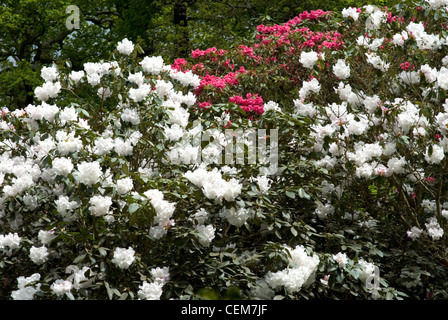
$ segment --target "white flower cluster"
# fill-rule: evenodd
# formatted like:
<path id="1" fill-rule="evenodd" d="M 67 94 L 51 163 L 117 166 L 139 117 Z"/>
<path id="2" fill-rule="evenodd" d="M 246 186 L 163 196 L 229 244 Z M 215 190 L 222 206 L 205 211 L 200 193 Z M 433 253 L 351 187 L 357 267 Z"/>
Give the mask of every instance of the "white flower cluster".
<path id="1" fill-rule="evenodd" d="M 209 247 L 212 241 L 215 237 L 215 233 L 216 229 L 212 224 L 205 225 L 206 220 L 210 216 L 208 212 L 202 208 L 190 217 L 195 222 L 195 230 L 198 235 L 198 239 L 199 243 L 205 247 Z"/>
<path id="2" fill-rule="evenodd" d="M 302 50 L 299 62 L 306 68 L 311 69 L 313 68 L 319 59 L 324 60 L 325 58 L 324 53 L 319 53 L 312 51 L 309 52 L 303 51 Z"/>
<path id="3" fill-rule="evenodd" d="M 382 71 L 382 72 L 386 72 L 389 68 L 390 67 L 390 63 L 386 63 L 374 52 L 370 53 L 365 53 L 365 54 L 367 57 L 367 62 L 371 64 L 375 68 Z"/>
<path id="4" fill-rule="evenodd" d="M 217 200 L 215 201 L 220 202 L 224 199 L 229 202 L 234 201 L 240 194 L 242 189 L 242 185 L 234 178 L 232 178 L 228 181 L 222 178 L 222 174 L 216 168 L 211 171 L 207 171 L 204 167 L 200 167 L 195 170 L 186 172 L 184 176 L 192 183 L 198 187 L 202 189 L 202 191 L 207 198 Z"/>
<path id="5" fill-rule="evenodd" d="M 95 161 L 93 162 L 88 162 L 84 161 L 77 165 L 77 170 L 74 174 L 75 178 L 80 182 L 78 183 L 82 183 L 88 186 L 92 186 L 100 181 L 100 179 L 103 175 L 102 169 L 99 163 Z"/>
<path id="6" fill-rule="evenodd" d="M 46 82 L 41 86 L 36 87 L 34 91 L 36 97 L 41 101 L 46 101 L 50 98 L 56 98 L 58 95 L 62 87 L 59 81 L 55 81 L 58 79 L 59 75 L 56 67 L 43 67 L 41 71 L 41 76 Z"/>
<path id="7" fill-rule="evenodd" d="M 134 45 L 131 41 L 126 38 L 124 39 L 118 43 L 117 48 L 117 49 L 121 54 L 130 56 L 129 55 L 133 52 L 135 46 Z"/>
<path id="8" fill-rule="evenodd" d="M 444 7 L 448 5 L 448 0 L 425 0 L 430 6 L 433 9 L 438 9 L 442 7 Z"/>
<path id="9" fill-rule="evenodd" d="M 44 246 L 38 247 L 32 246 L 30 249 L 29 256 L 30 258 L 35 264 L 40 265 L 44 263 L 48 260 L 49 252 L 49 250 Z"/>
<path id="10" fill-rule="evenodd" d="M 285 250 L 289 251 L 291 255 L 289 262 L 289 266 L 283 270 L 275 272 L 269 272 L 266 276 L 265 280 L 274 291 L 282 287 L 284 287 L 287 292 L 292 293 L 296 292 L 309 285 L 314 281 L 314 275 L 320 261 L 319 257 L 316 254 L 309 256 L 306 252 L 304 247 L 299 245 L 293 249 L 285 245 Z"/>
<path id="11" fill-rule="evenodd" d="M 40 281 L 41 275 L 38 273 L 34 273 L 32 276 L 26 277 L 21 276 L 17 278 L 18 286 L 18 290 L 12 291 L 11 296 L 13 300 L 33 300 L 36 293 L 40 290 L 41 284 L 36 282 Z"/>
<path id="12" fill-rule="evenodd" d="M 164 199 L 164 194 L 160 191 L 156 189 L 152 189 L 144 192 L 145 197 L 149 200 L 151 204 L 154 208 L 156 212 L 156 216 L 154 218 L 154 224 L 151 228 L 149 234 L 151 238 L 158 239 L 165 235 L 170 226 L 174 225 L 174 220 L 171 219 L 175 210 L 175 204 L 168 201 Z"/>
<path id="13" fill-rule="evenodd" d="M 431 217 L 428 222 L 429 223 L 425 223 L 426 228 L 429 236 L 434 240 L 438 240 L 443 236 L 444 232 L 437 220 L 437 218 L 433 217 Z"/>
<path id="14" fill-rule="evenodd" d="M 350 75 L 350 66 L 342 59 L 338 59 L 337 63 L 333 66 L 333 73 L 334 73 L 336 77 L 343 80 L 348 78 Z"/>
<path id="15" fill-rule="evenodd" d="M 111 260 L 118 268 L 123 269 L 128 269 L 135 259 L 135 252 L 133 248 L 131 247 L 126 248 L 116 247 L 113 254 L 113 259 Z"/>
<path id="16" fill-rule="evenodd" d="M 233 207 L 229 208 L 223 208 L 220 212 L 219 216 L 222 218 L 226 219 L 230 224 L 235 226 L 240 227 L 245 224 L 247 220 L 253 216 L 251 212 L 251 210 L 241 207 L 237 208 Z"/>
<path id="17" fill-rule="evenodd" d="M 161 296 L 163 293 L 163 287 L 168 280 L 170 276 L 168 267 L 162 268 L 159 267 L 151 269 L 151 274 L 154 280 L 153 282 L 149 283 L 145 280 L 139 287 L 138 295 L 139 299 L 144 300 L 160 300 Z"/>
<path id="18" fill-rule="evenodd" d="M 318 93 L 320 90 L 321 86 L 319 82 L 316 78 L 311 79 L 313 80 L 307 81 L 303 81 L 302 86 L 302 87 L 299 92 L 299 98 L 303 100 L 307 98 L 310 92 Z"/>
<path id="19" fill-rule="evenodd" d="M 198 87 L 200 84 L 201 80 L 199 76 L 192 73 L 192 71 L 188 71 L 184 72 L 172 70 L 171 68 L 170 73 L 170 77 L 174 80 L 179 81 L 180 83 L 186 87 L 190 86 L 194 89 Z"/>
<path id="20" fill-rule="evenodd" d="M 342 16 L 345 18 L 351 17 L 354 21 L 357 21 L 359 17 L 359 11 L 358 13 L 357 8 L 350 7 L 348 8 L 344 8 L 342 11 Z"/>
<path id="21" fill-rule="evenodd" d="M 91 213 L 95 216 L 103 216 L 107 214 L 110 214 L 109 210 L 111 205 L 112 205 L 112 199 L 110 196 L 106 196 L 94 195 L 89 201 L 90 205 L 89 209 Z"/>
<path id="22" fill-rule="evenodd" d="M 16 249 L 20 247 L 21 239 L 22 241 L 21 237 L 19 237 L 17 233 L 10 233 L 6 235 L 0 235 L 0 249 L 5 249 L 3 248 L 8 247 L 11 249 Z"/>

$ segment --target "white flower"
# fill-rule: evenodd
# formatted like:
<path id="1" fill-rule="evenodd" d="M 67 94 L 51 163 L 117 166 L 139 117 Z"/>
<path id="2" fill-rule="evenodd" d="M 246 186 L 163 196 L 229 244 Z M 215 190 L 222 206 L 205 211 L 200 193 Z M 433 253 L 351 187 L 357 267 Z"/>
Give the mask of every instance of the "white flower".
<path id="1" fill-rule="evenodd" d="M 10 233 L 6 235 L 0 235 L 0 249 L 5 248 L 3 247 L 8 247 L 11 249 L 15 249 L 19 248 L 21 240 L 21 236 L 20 238 L 17 233 Z"/>
<path id="2" fill-rule="evenodd" d="M 386 22 L 387 17 L 387 13 L 377 9 L 377 10 L 370 14 L 366 21 L 366 28 L 371 29 L 376 29 L 380 28 L 381 24 L 385 22 Z"/>
<path id="3" fill-rule="evenodd" d="M 433 240 L 438 240 L 443 236 L 444 232 L 444 231 L 439 224 L 436 218 L 435 217 L 431 217 L 428 223 L 425 223 L 426 228 L 429 235 Z"/>
<path id="4" fill-rule="evenodd" d="M 143 100 L 148 96 L 152 89 L 150 85 L 146 84 L 144 84 L 139 87 L 140 88 L 134 89 L 136 88 L 130 88 L 129 93 L 129 97 L 136 102 L 139 102 Z"/>
<path id="5" fill-rule="evenodd" d="M 184 72 L 180 72 L 182 71 L 177 72 L 173 70 L 170 70 L 170 77 L 175 80 L 179 81 L 182 85 L 187 86 L 191 85 L 194 89 L 195 88 L 199 85 L 201 80 L 199 76 L 195 74 L 194 74 L 190 71 Z"/>
<path id="6" fill-rule="evenodd" d="M 280 112 L 282 110 L 279 107 L 278 103 L 277 103 L 273 101 L 270 101 L 265 104 L 264 103 L 263 110 L 266 112 L 272 110 Z"/>
<path id="7" fill-rule="evenodd" d="M 409 230 L 407 232 L 408 237 L 414 240 L 420 237 L 420 236 L 423 231 L 423 230 L 414 226 Z"/>
<path id="8" fill-rule="evenodd" d="M 271 179 L 270 179 L 266 176 L 256 176 L 258 177 L 254 179 L 257 183 L 261 193 L 265 193 L 269 190 L 271 186 L 270 185 L 272 181 Z"/>
<path id="9" fill-rule="evenodd" d="M 425 159 L 428 163 L 433 164 L 438 164 L 443 160 L 445 156 L 443 148 L 436 144 L 433 144 L 432 147 L 432 153 L 433 154 L 429 155 L 429 148 L 428 146 L 426 152 L 425 156 Z"/>
<path id="10" fill-rule="evenodd" d="M 313 92 L 317 93 L 319 92 L 321 87 L 319 81 L 315 78 L 311 79 L 313 80 L 307 81 L 303 81 L 303 85 L 299 92 L 299 96 L 302 100 L 306 99 L 309 93 L 309 92 Z"/>
<path id="11" fill-rule="evenodd" d="M 54 235 L 54 231 L 50 230 L 51 231 L 44 230 L 40 230 L 38 234 L 38 238 L 44 246 L 50 243 L 56 236 Z"/>
<path id="12" fill-rule="evenodd" d="M 319 202 L 317 204 L 317 208 L 315 209 L 315 213 L 320 219 L 324 219 L 329 215 L 330 215 L 334 212 L 335 208 L 329 203 L 324 204 Z"/>
<path id="13" fill-rule="evenodd" d="M 71 212 L 75 209 L 79 207 L 79 204 L 75 201 L 70 201 L 68 197 L 64 195 L 60 195 L 58 199 L 56 201 L 55 199 L 56 208 L 59 214 L 65 219 L 70 219 L 71 217 Z"/>
<path id="14" fill-rule="evenodd" d="M 405 31 L 400 32 L 402 33 L 398 33 L 393 36 L 392 41 L 393 44 L 399 46 L 403 46 L 406 40 L 408 40 L 409 37 L 407 32 Z"/>
<path id="15" fill-rule="evenodd" d="M 155 57 L 145 57 L 140 63 L 143 68 L 144 71 L 156 75 L 160 74 L 160 73 L 163 69 L 164 65 L 164 61 L 162 57 L 161 56 L 157 56 Z"/>
<path id="16" fill-rule="evenodd" d="M 346 64 L 345 60 L 341 59 L 338 59 L 337 63 L 333 66 L 333 72 L 337 78 L 338 77 L 340 79 L 347 79 L 350 75 L 350 66 Z"/>
<path id="17" fill-rule="evenodd" d="M 56 67 L 43 67 L 41 70 L 41 77 L 47 82 L 52 82 L 56 80 L 59 76 L 58 71 Z"/>
<path id="18" fill-rule="evenodd" d="M 436 68 L 432 68 L 427 64 L 420 66 L 420 71 L 423 75 L 424 73 L 425 78 L 428 83 L 432 83 L 436 81 L 438 73 Z"/>
<path id="19" fill-rule="evenodd" d="M 117 180 L 116 185 L 116 189 L 117 193 L 121 195 L 130 192 L 133 188 L 133 182 L 132 178 L 125 178 Z"/>
<path id="20" fill-rule="evenodd" d="M 335 255 L 333 255 L 333 259 L 337 262 L 338 262 L 339 267 L 344 268 L 348 262 L 347 254 L 340 252 Z"/>
<path id="21" fill-rule="evenodd" d="M 18 290 L 12 291 L 11 296 L 12 300 L 33 300 L 34 298 L 35 293 L 39 291 L 40 289 L 41 284 L 36 284 L 36 282 L 40 280 L 40 276 L 41 277 L 39 273 L 36 273 L 26 278 L 22 276 L 21 276 L 17 278 L 18 286 Z"/>
<path id="22" fill-rule="evenodd" d="M 111 96 L 113 92 L 112 91 L 109 87 L 105 88 L 101 87 L 97 90 L 97 95 L 102 99 L 106 99 Z"/>
<path id="23" fill-rule="evenodd" d="M 145 79 L 142 72 L 140 70 L 140 72 L 133 74 L 129 74 L 128 79 L 129 81 L 134 83 L 138 85 L 136 86 L 140 86 L 144 84 L 144 81 Z"/>
<path id="24" fill-rule="evenodd" d="M 112 262 L 118 267 L 122 269 L 127 269 L 134 262 L 135 258 L 134 254 L 136 253 L 132 247 L 128 247 L 128 249 L 117 247 L 114 252 Z"/>
<path id="25" fill-rule="evenodd" d="M 371 53 L 365 53 L 365 54 L 367 57 L 367 62 L 373 65 L 373 67 L 382 71 L 385 72 L 387 71 L 390 65 L 390 63 L 386 63 L 374 52 Z"/>
<path id="26" fill-rule="evenodd" d="M 110 152 L 114 147 L 114 143 L 113 139 L 104 137 L 101 137 L 96 140 L 95 141 L 94 146 L 93 153 L 97 155 L 104 155 Z"/>
<path id="27" fill-rule="evenodd" d="M 162 97 L 169 96 L 173 91 L 173 85 L 171 82 L 163 80 L 156 80 L 156 86 L 155 84 L 157 94 Z"/>
<path id="28" fill-rule="evenodd" d="M 72 71 L 69 76 L 72 81 L 76 84 L 85 76 L 85 72 L 82 70 L 78 71 Z"/>
<path id="29" fill-rule="evenodd" d="M 89 209 L 94 216 L 103 216 L 109 213 L 109 209 L 112 204 L 112 200 L 111 197 L 107 196 L 93 196 L 89 201 L 90 205 Z"/>
<path id="30" fill-rule="evenodd" d="M 399 157 L 401 158 L 392 157 L 394 158 L 389 159 L 387 165 L 388 169 L 387 174 L 387 176 L 389 176 L 393 174 L 400 174 L 405 173 L 405 171 L 404 167 L 406 163 L 406 161 L 404 157 Z"/>
<path id="31" fill-rule="evenodd" d="M 160 300 L 160 298 L 163 292 L 162 287 L 162 285 L 158 283 L 149 283 L 145 280 L 142 285 L 139 286 L 139 288 L 138 295 L 140 299 L 147 300 Z"/>
<path id="32" fill-rule="evenodd" d="M 223 208 L 220 213 L 220 217 L 225 218 L 230 224 L 235 226 L 240 227 L 245 224 L 245 223 L 249 218 L 249 212 L 248 210 L 244 208 L 239 208 L 237 209 L 234 207 L 229 208 L 231 209 Z"/>
<path id="33" fill-rule="evenodd" d="M 365 261 L 364 259 L 360 259 L 358 262 L 359 266 L 360 265 L 363 272 L 363 273 L 359 275 L 359 278 L 364 282 L 370 277 L 374 275 L 376 267 L 373 263 Z"/>
<path id="34" fill-rule="evenodd" d="M 319 58 L 318 53 L 317 53 L 313 51 L 309 52 L 303 51 L 301 53 L 300 60 L 299 60 L 302 65 L 306 68 L 312 69 L 318 60 Z"/>
<path id="35" fill-rule="evenodd" d="M 57 174 L 61 175 L 66 176 L 71 173 L 74 167 L 71 158 L 60 157 L 58 158 L 53 159 L 52 164 L 53 169 Z"/>
<path id="36" fill-rule="evenodd" d="M 87 186 L 91 186 L 99 182 L 101 177 L 103 173 L 101 169 L 101 167 L 98 162 L 89 162 L 83 161 L 82 163 L 78 164 L 77 169 L 77 173 L 76 171 L 74 175 L 78 182 L 87 185 Z"/>
<path id="37" fill-rule="evenodd" d="M 206 226 L 204 225 L 198 225 L 197 224 L 196 229 L 199 234 L 198 240 L 200 244 L 204 246 L 204 247 L 208 247 L 213 239 L 215 238 L 215 232 L 216 228 L 211 225 L 211 224 Z"/>
<path id="38" fill-rule="evenodd" d="M 443 7 L 448 5 L 448 0 L 425 0 L 430 6 L 430 8 L 435 9 L 439 9 L 437 8 Z"/>
<path id="39" fill-rule="evenodd" d="M 129 122 L 134 125 L 138 125 L 140 123 L 140 119 L 138 111 L 136 109 L 126 108 L 125 108 L 122 113 L 121 118 L 123 121 L 128 122 Z"/>
<path id="40" fill-rule="evenodd" d="M 52 82 L 46 82 L 41 86 L 36 87 L 34 91 L 35 94 L 38 99 L 42 101 L 46 101 L 50 98 L 56 98 L 58 95 L 62 87 L 61 86 L 60 82 L 59 81 L 54 83 Z"/>
<path id="41" fill-rule="evenodd" d="M 155 283 L 157 283 L 163 285 L 167 282 L 170 277 L 169 268 L 167 267 L 162 268 L 158 267 L 156 268 L 152 268 L 150 271 Z"/>
<path id="42" fill-rule="evenodd" d="M 67 281 L 72 281 L 73 283 L 73 287 L 77 290 L 83 287 L 89 286 L 89 282 L 87 282 L 88 278 L 85 275 L 86 271 L 91 270 L 86 266 L 81 269 L 79 269 L 79 267 L 75 265 L 69 265 L 66 269 L 65 273 L 72 273 L 67 279 Z"/>
<path id="43" fill-rule="evenodd" d="M 297 109 L 297 113 L 300 115 L 309 116 L 307 117 L 312 117 L 317 113 L 317 109 L 314 105 L 313 102 L 307 103 L 309 104 L 305 104 L 299 99 L 295 99 L 294 101 L 293 99 L 294 105 Z"/>
<path id="44" fill-rule="evenodd" d="M 164 129 L 164 133 L 168 140 L 173 141 L 177 141 L 183 136 L 184 132 L 183 128 L 180 125 L 176 123 L 169 127 L 165 127 Z"/>
<path id="45" fill-rule="evenodd" d="M 82 141 L 79 137 L 75 137 L 75 132 L 72 132 L 68 133 L 64 131 L 60 130 L 56 132 L 57 146 L 58 151 L 63 155 L 68 155 L 69 153 L 76 152 L 80 151 L 83 147 L 83 145 Z"/>
<path id="46" fill-rule="evenodd" d="M 73 107 L 66 107 L 60 112 L 59 117 L 61 121 L 62 124 L 64 124 L 68 121 L 78 121 L 78 115 L 75 108 Z"/>
<path id="47" fill-rule="evenodd" d="M 114 149 L 116 153 L 120 156 L 126 156 L 131 155 L 133 151 L 133 147 L 131 142 L 130 140 L 126 140 L 126 141 L 121 138 L 118 138 L 114 139 Z"/>
<path id="48" fill-rule="evenodd" d="M 419 72 L 413 71 L 402 71 L 398 76 L 399 79 L 404 83 L 409 85 L 418 84 L 420 81 L 420 77 Z"/>
<path id="49" fill-rule="evenodd" d="M 350 7 L 348 8 L 344 8 L 342 11 L 342 16 L 345 18 L 349 17 L 353 18 L 354 21 L 357 21 L 359 17 L 359 13 L 357 12 L 357 8 Z"/>
<path id="50" fill-rule="evenodd" d="M 192 216 L 193 220 L 196 221 L 197 224 L 204 224 L 205 221 L 209 215 L 207 211 L 204 210 L 206 209 L 201 208 L 193 215 Z"/>
<path id="51" fill-rule="evenodd" d="M 48 250 L 45 246 L 39 247 L 32 246 L 30 250 L 29 256 L 34 263 L 39 265 L 42 264 L 47 261 L 48 256 L 49 254 Z"/>
<path id="52" fill-rule="evenodd" d="M 126 38 L 124 39 L 118 43 L 117 48 L 117 49 L 120 53 L 124 55 L 128 55 L 128 56 L 132 53 L 134 49 L 134 45 L 131 41 Z"/>
<path id="53" fill-rule="evenodd" d="M 289 251 L 292 257 L 287 268 L 276 272 L 269 272 L 266 277 L 266 281 L 269 285 L 269 286 L 275 290 L 283 286 L 288 292 L 293 293 L 299 291 L 303 287 L 307 287 L 314 279 L 314 275 L 320 260 L 318 255 L 308 256 L 303 246 L 298 245 L 293 249 L 285 245 L 285 249 Z"/>
<path id="54" fill-rule="evenodd" d="M 70 292 L 72 288 L 72 282 L 65 280 L 59 279 L 54 282 L 53 283 L 50 288 L 55 294 L 59 295 L 63 295 Z"/>
<path id="55" fill-rule="evenodd" d="M 442 66 L 437 75 L 437 83 L 439 87 L 445 90 L 448 90 L 448 69 Z"/>
<path id="56" fill-rule="evenodd" d="M 372 95 L 374 96 L 368 96 L 364 98 L 363 103 L 368 113 L 373 114 L 377 110 L 381 103 L 381 99 L 376 95 Z"/>

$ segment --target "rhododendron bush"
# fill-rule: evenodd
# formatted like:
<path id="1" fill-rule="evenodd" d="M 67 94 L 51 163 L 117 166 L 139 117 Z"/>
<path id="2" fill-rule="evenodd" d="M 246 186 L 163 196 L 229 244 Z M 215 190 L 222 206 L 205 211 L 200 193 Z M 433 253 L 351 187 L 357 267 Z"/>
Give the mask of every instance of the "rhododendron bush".
<path id="1" fill-rule="evenodd" d="M 448 256 L 445 245 L 448 208 L 446 181 L 448 142 L 448 42 L 446 1 L 424 1 L 413 7 L 380 8 L 373 6 L 347 8 L 340 12 L 308 11 L 281 25 L 259 25 L 254 41 L 226 51 L 217 48 L 199 49 L 169 65 L 160 57 L 138 57 L 141 48 L 124 38 L 109 60 L 86 63 L 83 70 L 73 70 L 68 61 L 41 68 L 42 84 L 34 89 L 36 103 L 20 110 L 0 110 L 0 263 L 1 277 L 0 296 L 4 299 L 193 299 L 216 298 L 271 299 L 360 299 L 446 298 Z M 256 161 L 250 157 L 256 149 Z"/>

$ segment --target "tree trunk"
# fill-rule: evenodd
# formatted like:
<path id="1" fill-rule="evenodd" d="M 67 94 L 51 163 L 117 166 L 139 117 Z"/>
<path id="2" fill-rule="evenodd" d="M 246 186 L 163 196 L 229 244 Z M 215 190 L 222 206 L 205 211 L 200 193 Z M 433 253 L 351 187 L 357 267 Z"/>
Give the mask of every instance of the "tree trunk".
<path id="1" fill-rule="evenodd" d="M 187 13 L 188 7 L 195 1 L 176 0 L 174 3 L 173 14 L 175 30 L 176 30 L 176 41 L 173 54 L 175 58 L 187 57 L 189 53 L 189 39 L 187 25 L 188 24 Z"/>

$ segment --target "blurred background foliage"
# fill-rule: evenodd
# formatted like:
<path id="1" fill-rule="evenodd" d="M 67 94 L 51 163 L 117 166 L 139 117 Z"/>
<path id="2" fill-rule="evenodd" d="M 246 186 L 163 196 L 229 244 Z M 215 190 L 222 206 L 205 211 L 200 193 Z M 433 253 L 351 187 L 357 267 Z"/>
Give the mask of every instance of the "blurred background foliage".
<path id="1" fill-rule="evenodd" d="M 74 69 L 82 69 L 84 62 L 104 60 L 120 40 L 127 38 L 140 45 L 144 50 L 144 55 L 162 55 L 168 64 L 177 58 L 188 58 L 190 50 L 215 47 L 224 49 L 239 45 L 254 37 L 258 24 L 281 24 L 306 11 L 321 9 L 339 14 L 343 8 L 368 4 L 383 6 L 392 6 L 402 1 L 394 0 L 282 0 L 276 1 L 264 0 L 91 0 L 0 0 L 0 107 L 7 107 L 11 110 L 25 107 L 34 101 L 32 88 L 41 83 L 40 74 L 41 67 L 58 60 L 70 59 Z M 66 13 L 66 8 L 70 5 L 78 6 L 80 13 L 80 29 L 68 29 L 65 24 L 72 12 Z"/>

